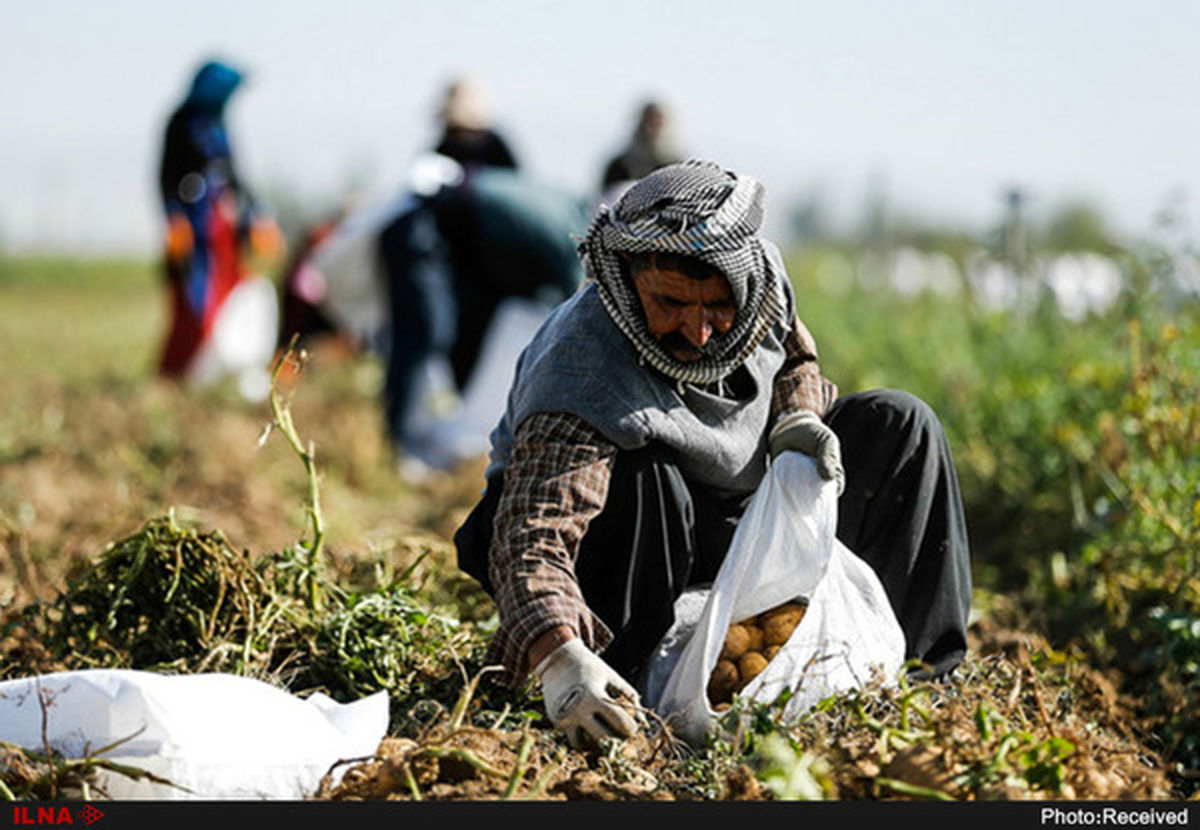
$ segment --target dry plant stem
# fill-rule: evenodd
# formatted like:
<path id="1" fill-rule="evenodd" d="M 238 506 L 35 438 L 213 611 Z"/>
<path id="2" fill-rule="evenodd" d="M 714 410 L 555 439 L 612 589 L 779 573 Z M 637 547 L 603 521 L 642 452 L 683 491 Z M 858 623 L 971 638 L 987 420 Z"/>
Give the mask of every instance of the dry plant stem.
<path id="1" fill-rule="evenodd" d="M 53 800 L 58 798 L 58 782 L 72 772 L 85 772 L 91 769 L 104 769 L 134 780 L 147 780 L 186 792 L 191 792 L 188 788 L 141 768 L 95 757 L 117 747 L 139 734 L 139 732 L 113 742 L 94 751 L 86 757 L 77 759 L 62 759 L 49 754 L 44 755 L 0 740 L 0 746 L 11 748 L 21 752 L 32 761 L 46 765 L 48 771 L 40 780 L 48 784 Z M 12 793 L 0 779 L 0 787 L 4 788 L 0 793 L 7 797 Z M 87 786 L 87 781 L 80 781 L 83 786 Z"/>
<path id="2" fill-rule="evenodd" d="M 546 788 L 554 773 L 559 771 L 565 758 L 565 751 L 560 751 L 556 756 L 553 762 L 547 766 L 532 788 L 521 798 L 524 800 L 535 800 L 541 798 Z"/>
<path id="3" fill-rule="evenodd" d="M 320 781 L 318 788 L 318 797 L 323 796 L 327 794 L 333 778 L 334 772 L 340 767 L 372 762 L 377 759 L 378 755 L 373 754 L 348 758 L 342 758 L 331 763 Z"/>
<path id="4" fill-rule="evenodd" d="M 285 363 L 292 358 L 298 336 L 294 335 L 288 346 L 278 360 L 272 374 L 270 400 L 274 427 L 281 432 L 303 463 L 308 481 L 309 503 L 307 510 L 312 526 L 313 537 L 308 547 L 306 580 L 308 608 L 315 611 L 317 604 L 317 592 L 316 568 L 323 545 L 325 532 L 323 516 L 320 506 L 317 474 L 315 464 L 315 448 L 312 441 L 305 447 L 296 430 L 290 408 L 280 400 L 277 382 L 279 373 Z"/>
<path id="5" fill-rule="evenodd" d="M 677 759 L 688 752 L 686 742 L 674 736 L 673 732 L 668 722 L 652 709 L 643 709 L 648 719 L 656 729 L 656 735 L 652 745 L 652 752 L 649 760 L 652 764 L 663 752 Z"/>
<path id="6" fill-rule="evenodd" d="M 1057 737 L 1057 731 L 1051 718 L 1047 710 L 1041 692 L 1040 685 L 1032 667 L 1029 667 L 1029 671 L 1036 704 L 1038 713 L 1047 731 L 1051 737 Z"/>
<path id="7" fill-rule="evenodd" d="M 906 782 L 894 779 L 881 777 L 876 779 L 878 784 L 882 785 L 902 794 L 926 798 L 941 801 L 958 801 L 954 797 L 942 791 L 910 784 Z"/>
<path id="8" fill-rule="evenodd" d="M 448 732 L 453 733 L 459 730 L 467 712 L 470 701 L 474 694 L 483 675 L 487 673 L 501 670 L 501 666 L 485 666 L 473 677 L 469 681 L 461 692 L 453 710 L 448 725 Z"/>
<path id="9" fill-rule="evenodd" d="M 451 758 L 465 763 L 477 770 L 492 777 L 503 778 L 508 778 L 508 774 L 483 760 L 470 750 L 457 747 L 445 747 L 430 745 L 421 748 L 412 754 L 414 758 L 424 756 L 436 758 Z"/>
<path id="10" fill-rule="evenodd" d="M 48 724 L 49 708 L 53 702 L 53 695 L 42 687 L 40 674 L 36 679 L 36 688 L 40 711 L 40 728 L 42 742 L 47 762 L 53 765 L 54 758 L 48 737 Z M 51 789 L 50 794 L 51 800 L 57 799 L 58 794 L 57 775 L 50 780 Z"/>
<path id="11" fill-rule="evenodd" d="M 524 768 L 529 756 L 530 751 L 533 744 L 533 737 L 526 727 L 518 753 L 517 759 L 507 786 L 501 799 L 509 799 L 515 795 L 524 772 Z"/>
<path id="12" fill-rule="evenodd" d="M 410 766 L 406 760 L 403 764 L 403 770 L 406 784 L 414 800 L 419 801 L 423 800 L 419 788 L 413 775 Z"/>
<path id="13" fill-rule="evenodd" d="M 41 596 L 41 580 L 38 574 L 36 564 L 29 558 L 26 539 L 14 524 L 4 516 L 0 515 L 0 553 L 7 550 L 15 571 L 17 586 L 27 592 L 30 597 Z"/>
<path id="14" fill-rule="evenodd" d="M 505 703 L 503 709 L 499 714 L 492 728 L 495 729 L 499 729 L 511 711 L 511 703 Z"/>
<path id="15" fill-rule="evenodd" d="M 1022 687 L 1022 675 L 1019 673 L 1015 675 L 1014 684 L 1006 702 L 1007 706 L 1006 715 L 1011 717 L 1015 708 L 1019 702 L 1019 698 Z"/>

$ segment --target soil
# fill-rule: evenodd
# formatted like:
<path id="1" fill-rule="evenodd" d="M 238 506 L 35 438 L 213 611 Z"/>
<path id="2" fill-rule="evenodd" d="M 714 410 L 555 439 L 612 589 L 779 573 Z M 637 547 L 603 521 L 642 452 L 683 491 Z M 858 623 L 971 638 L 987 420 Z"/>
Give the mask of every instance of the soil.
<path id="1" fill-rule="evenodd" d="M 1056 653 L 1035 633 L 995 629 L 982 622 L 971 629 L 971 652 L 953 680 L 936 688 L 926 742 L 890 749 L 881 743 L 879 732 L 858 719 L 833 714 L 813 716 L 796 729 L 801 743 L 822 755 L 827 763 L 826 796 L 842 799 L 892 799 L 927 798 L 882 782 L 894 782 L 964 800 L 1084 799 L 1089 800 L 1162 800 L 1183 798 L 1154 747 L 1154 735 L 1139 726 L 1132 702 L 1121 697 L 1107 677 L 1084 665 L 1070 664 L 1046 686 L 1046 674 L 1034 670 L 1032 656 Z M 384 740 L 375 757 L 350 768 L 338 786 L 326 786 L 318 797 L 335 800 L 398 799 L 451 800 L 487 800 L 510 797 L 550 800 L 770 800 L 777 796 L 762 781 L 754 758 L 711 768 L 707 782 L 686 773 L 680 759 L 695 753 L 663 730 L 601 749 L 571 750 L 545 723 L 524 733 L 471 727 L 444 734 L 434 731 L 420 739 Z M 1071 742 L 1075 750 L 1063 763 L 1064 782 L 1058 794 L 1001 776 L 989 783 L 963 782 L 964 775 L 985 766 L 987 751 L 975 723 L 981 704 L 1003 715 L 1036 743 L 1055 738 Z M 895 690 L 878 692 L 884 702 L 895 701 Z M 530 742 L 519 764 L 522 741 Z"/>
<path id="2" fill-rule="evenodd" d="M 305 478 L 298 460 L 276 435 L 258 443 L 270 413 L 262 406 L 157 382 L 108 392 L 46 387 L 30 411 L 43 413 L 27 434 L 0 446 L 0 615 L 54 594 L 76 568 L 168 508 L 201 525 L 221 530 L 234 544 L 255 551 L 277 550 L 305 534 Z M 984 704 L 1029 737 L 1028 745 L 1063 738 L 1075 748 L 1063 764 L 1062 797 L 1080 799 L 1170 799 L 1187 793 L 1158 753 L 1152 724 L 1139 722 L 1137 702 L 1121 696 L 1118 680 L 1059 653 L 1036 632 L 1002 626 L 986 616 L 972 625 L 969 657 L 952 682 L 933 687 L 924 740 L 888 742 L 862 719 L 832 711 L 803 724 L 796 735 L 829 765 L 822 777 L 827 795 L 839 798 L 911 798 L 915 788 L 961 798 L 1039 798 L 1047 791 L 1003 780 L 964 782 L 964 776 L 986 766 L 976 718 Z M 761 800 L 775 797 L 753 757 L 688 764 L 689 751 L 664 730 L 612 746 L 573 751 L 544 720 L 519 729 L 498 729 L 479 723 L 434 726 L 417 735 L 388 737 L 373 758 L 348 767 L 340 783 L 323 787 L 320 799 L 486 800 L 510 797 L 556 800 Z M 330 550 L 344 561 L 390 555 L 398 568 L 412 564 L 402 539 L 416 533 L 448 541 L 482 488 L 482 464 L 414 486 L 397 478 L 381 433 L 371 380 L 355 379 L 356 366 L 346 363 L 341 388 L 295 386 L 292 407 L 300 433 L 315 438 Z M 441 560 L 423 561 L 434 586 L 454 572 L 442 546 Z M 8 662 L 35 644 L 10 642 L 0 645 Z M 876 706 L 898 706 L 894 691 L 878 691 Z M 490 612 L 476 596 L 474 613 Z"/>

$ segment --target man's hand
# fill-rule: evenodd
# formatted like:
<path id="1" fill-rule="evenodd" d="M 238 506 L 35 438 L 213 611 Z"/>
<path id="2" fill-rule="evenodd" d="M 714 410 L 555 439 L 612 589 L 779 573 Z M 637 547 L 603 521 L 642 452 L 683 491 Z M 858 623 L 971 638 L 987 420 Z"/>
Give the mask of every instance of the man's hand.
<path id="1" fill-rule="evenodd" d="M 555 726 L 564 730 L 572 746 L 578 748 L 581 744 L 585 733 L 596 739 L 607 736 L 627 738 L 638 732 L 638 723 L 633 714 L 641 703 L 636 690 L 585 645 L 580 638 L 575 637 L 557 647 L 533 671 L 540 681 L 548 716 Z"/>
<path id="2" fill-rule="evenodd" d="M 841 459 L 840 442 L 837 436 L 820 418 L 815 412 L 804 410 L 787 414 L 779 419 L 769 434 L 768 445 L 772 460 L 784 450 L 798 451 L 813 457 L 817 460 L 819 473 L 824 479 L 836 481 L 838 495 L 844 491 L 845 476 Z"/>

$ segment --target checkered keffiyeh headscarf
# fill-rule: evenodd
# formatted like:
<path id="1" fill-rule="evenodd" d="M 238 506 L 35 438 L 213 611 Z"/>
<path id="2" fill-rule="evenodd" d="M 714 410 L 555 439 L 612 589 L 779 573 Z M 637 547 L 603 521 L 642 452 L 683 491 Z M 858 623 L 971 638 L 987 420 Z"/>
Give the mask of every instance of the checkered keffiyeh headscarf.
<path id="1" fill-rule="evenodd" d="M 758 234 L 763 218 L 763 187 L 757 180 L 727 171 L 709 161 L 691 160 L 658 169 L 630 187 L 612 208 L 602 207 L 578 248 L 588 277 L 598 283 L 600 299 L 611 318 L 636 348 L 643 360 L 675 381 L 704 385 L 723 379 L 745 361 L 784 312 L 780 277 L 766 259 Z M 728 279 L 737 310 L 730 330 L 724 334 L 714 333 L 702 351 L 703 356 L 694 362 L 681 362 L 660 346 L 648 330 L 641 303 L 620 253 L 663 252 L 693 257 L 718 269 Z"/>

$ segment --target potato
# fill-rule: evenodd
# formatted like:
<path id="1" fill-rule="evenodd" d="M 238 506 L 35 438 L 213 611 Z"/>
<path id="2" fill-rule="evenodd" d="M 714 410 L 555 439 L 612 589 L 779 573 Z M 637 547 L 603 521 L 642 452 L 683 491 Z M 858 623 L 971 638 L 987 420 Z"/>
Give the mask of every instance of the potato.
<path id="1" fill-rule="evenodd" d="M 738 667 L 733 661 L 726 659 L 720 659 L 711 674 L 707 689 L 708 698 L 714 703 L 729 701 L 740 680 Z"/>
<path id="2" fill-rule="evenodd" d="M 746 651 L 753 651 L 762 652 L 764 644 L 764 636 L 761 627 L 754 621 L 749 621 L 741 624 L 746 631 L 749 637 L 749 643 Z"/>
<path id="3" fill-rule="evenodd" d="M 760 618 L 762 626 L 765 645 L 781 645 L 785 643 L 805 614 L 806 606 L 796 603 L 787 603 L 763 614 Z"/>
<path id="4" fill-rule="evenodd" d="M 747 684 L 757 676 L 767 665 L 768 661 L 763 654 L 756 652 L 747 652 L 738 660 L 738 672 L 740 679 L 739 689 Z"/>
<path id="5" fill-rule="evenodd" d="M 720 656 L 722 659 L 737 660 L 748 650 L 750 642 L 750 636 L 745 627 L 739 624 L 734 624 L 728 629 Z"/>
<path id="6" fill-rule="evenodd" d="M 714 706 L 728 703 L 734 694 L 756 677 L 777 654 L 803 616 L 807 606 L 803 602 L 789 602 L 758 615 L 732 624 L 727 631 L 718 662 L 710 676 L 707 693 Z"/>
<path id="7" fill-rule="evenodd" d="M 791 601 L 782 604 L 760 614 L 758 618 L 759 625 L 763 625 L 769 619 L 782 616 L 791 616 L 798 615 L 802 618 L 807 608 L 807 603 L 799 601 Z"/>
<path id="8" fill-rule="evenodd" d="M 785 643 L 790 636 L 798 621 L 793 619 L 779 617 L 768 621 L 764 627 L 764 643 L 769 646 L 780 646 Z"/>

